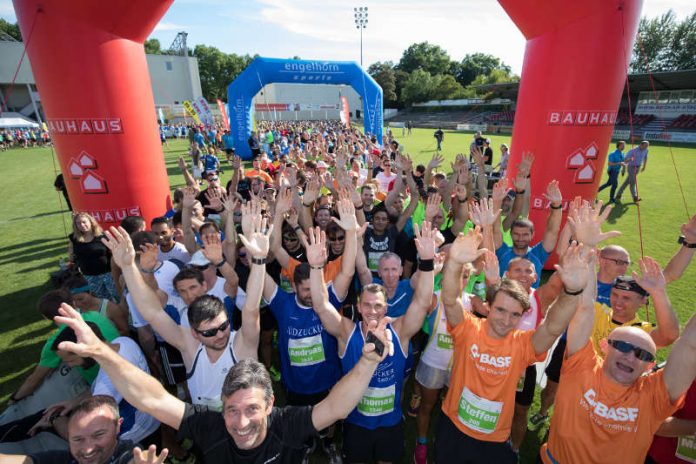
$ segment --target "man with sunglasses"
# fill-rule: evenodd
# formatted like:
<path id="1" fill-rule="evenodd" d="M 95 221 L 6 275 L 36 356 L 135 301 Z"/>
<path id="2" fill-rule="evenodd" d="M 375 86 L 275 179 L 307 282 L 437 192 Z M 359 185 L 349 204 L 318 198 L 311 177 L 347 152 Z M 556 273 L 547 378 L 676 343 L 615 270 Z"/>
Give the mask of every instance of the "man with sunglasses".
<path id="1" fill-rule="evenodd" d="M 608 333 L 603 348 L 606 358 L 599 357 L 594 349 L 591 337 L 595 331 L 594 282 L 590 281 L 585 290 L 582 301 L 568 329 L 567 345 L 553 419 L 551 423 L 548 442 L 540 449 L 540 458 L 546 464 L 585 462 L 643 462 L 655 432 L 664 420 L 681 407 L 685 393 L 696 375 L 696 318 L 691 318 L 669 356 L 665 369 L 645 375 L 653 366 L 657 345 L 654 335 L 634 326 L 622 326 Z M 641 267 L 653 267 L 649 261 Z M 654 270 L 647 269 L 649 277 Z"/>
<path id="2" fill-rule="evenodd" d="M 239 331 L 231 331 L 229 319 L 222 300 L 208 295 L 198 297 L 189 305 L 188 312 L 189 328 L 177 324 L 162 308 L 164 301 L 148 286 L 134 263 L 135 252 L 129 237 L 122 230 L 113 228 L 107 232 L 104 242 L 111 251 L 116 264 L 120 267 L 134 300 L 142 315 L 162 337 L 167 342 L 180 351 L 187 371 L 187 381 L 193 404 L 205 404 L 215 409 L 220 409 L 222 405 L 219 395 L 226 372 L 240 359 L 256 359 L 259 335 L 259 302 L 265 274 L 265 259 L 269 249 L 268 232 L 261 234 L 263 224 L 259 215 L 252 217 L 249 237 L 240 236 L 248 252 L 253 256 L 248 288 L 249 292 L 242 313 L 242 325 Z M 249 214 L 248 208 L 244 211 Z"/>

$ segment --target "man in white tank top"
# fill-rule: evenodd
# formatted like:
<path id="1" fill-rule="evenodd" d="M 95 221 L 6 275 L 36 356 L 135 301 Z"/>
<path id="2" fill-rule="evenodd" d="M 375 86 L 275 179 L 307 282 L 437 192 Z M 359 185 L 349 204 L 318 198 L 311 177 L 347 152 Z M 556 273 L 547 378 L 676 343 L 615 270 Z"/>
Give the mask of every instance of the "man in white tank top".
<path id="1" fill-rule="evenodd" d="M 162 337 L 166 341 L 180 351 L 188 374 L 188 384 L 193 402 L 218 408 L 222 405 L 219 394 L 226 373 L 238 359 L 256 359 L 259 335 L 259 304 L 265 273 L 265 260 L 269 247 L 269 231 L 261 232 L 263 226 L 260 214 L 249 217 L 252 226 L 248 238 L 240 236 L 247 250 L 253 257 L 248 287 L 250 291 L 242 313 L 242 326 L 238 332 L 233 332 L 223 304 L 218 298 L 206 295 L 195 299 L 189 307 L 188 314 L 191 327 L 187 328 L 179 325 L 161 309 L 165 303 L 148 285 L 134 263 L 135 252 L 129 237 L 125 231 L 113 228 L 107 232 L 105 243 L 112 253 L 114 262 L 122 269 L 125 280 L 142 315 Z M 251 215 L 249 209 L 245 206 L 242 214 Z M 223 262 L 219 266 L 230 266 Z"/>

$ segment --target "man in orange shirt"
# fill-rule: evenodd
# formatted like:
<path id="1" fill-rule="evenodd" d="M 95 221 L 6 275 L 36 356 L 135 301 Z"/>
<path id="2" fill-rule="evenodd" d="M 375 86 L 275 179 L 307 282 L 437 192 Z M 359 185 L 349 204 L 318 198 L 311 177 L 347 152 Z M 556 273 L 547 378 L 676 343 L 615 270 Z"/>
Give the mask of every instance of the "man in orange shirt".
<path id="1" fill-rule="evenodd" d="M 604 359 L 595 352 L 591 339 L 595 314 L 593 296 L 594 284 L 590 282 L 583 298 L 583 303 L 569 325 L 565 358 L 561 372 L 563 380 L 559 385 L 548 443 L 543 445 L 540 452 L 542 461 L 547 464 L 566 463 L 643 462 L 654 434 L 664 420 L 681 407 L 685 393 L 696 376 L 696 318 L 692 317 L 679 340 L 675 343 L 665 368 L 655 373 L 643 375 L 652 368 L 655 359 L 656 345 L 651 335 L 637 327 L 621 327 L 612 331 L 601 346 L 607 355 Z"/>
<path id="2" fill-rule="evenodd" d="M 549 309 L 547 317 L 534 331 L 520 331 L 515 328 L 524 312 L 530 308 L 529 294 L 519 283 L 505 279 L 494 290 L 487 319 L 478 319 L 464 310 L 462 302 L 462 273 L 465 265 L 476 260 L 484 251 L 478 249 L 482 239 L 480 227 L 466 235 L 460 234 L 450 248 L 443 274 L 441 299 L 447 316 L 447 327 L 455 343 L 450 388 L 444 401 L 437 431 L 436 463 L 517 463 L 517 456 L 509 444 L 517 384 L 520 377 L 530 364 L 544 359 L 548 350 L 567 327 L 575 311 L 579 298 L 589 279 L 591 251 L 584 246 L 575 244 L 569 247 L 557 269 L 563 282 L 563 291 Z"/>

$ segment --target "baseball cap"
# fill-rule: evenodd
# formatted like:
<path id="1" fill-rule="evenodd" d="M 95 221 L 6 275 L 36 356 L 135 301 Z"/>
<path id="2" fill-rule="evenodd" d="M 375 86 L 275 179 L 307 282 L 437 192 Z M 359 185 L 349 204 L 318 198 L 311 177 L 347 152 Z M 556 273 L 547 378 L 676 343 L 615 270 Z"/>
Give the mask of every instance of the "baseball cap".
<path id="1" fill-rule="evenodd" d="M 614 288 L 622 290 L 631 291 L 639 294 L 643 296 L 647 296 L 648 292 L 644 288 L 639 285 L 633 277 L 627 276 L 618 276 L 612 288 Z"/>

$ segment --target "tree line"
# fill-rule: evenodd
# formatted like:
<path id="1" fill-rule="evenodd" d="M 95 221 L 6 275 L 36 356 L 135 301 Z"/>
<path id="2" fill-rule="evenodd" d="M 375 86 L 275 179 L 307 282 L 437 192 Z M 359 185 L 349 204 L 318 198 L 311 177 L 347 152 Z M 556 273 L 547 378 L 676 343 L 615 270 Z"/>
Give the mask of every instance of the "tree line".
<path id="1" fill-rule="evenodd" d="M 467 54 L 461 61 L 452 60 L 446 51 L 436 44 L 422 42 L 410 45 L 403 53 L 398 63 L 390 61 L 379 61 L 369 66 L 368 72 L 383 89 L 385 106 L 401 108 L 422 101 L 481 97 L 480 85 L 518 81 L 519 77 L 513 74 L 510 67 L 493 55 L 482 53 Z M 670 10 L 657 18 L 642 18 L 639 24 L 638 36 L 633 50 L 630 71 L 636 73 L 696 69 L 696 12 L 679 22 L 674 12 Z M 226 89 L 229 83 L 240 74 L 257 55 L 241 55 L 226 53 L 212 46 L 197 45 L 188 53 L 198 59 L 202 91 L 207 100 L 226 99 Z M 23 40 L 18 25 L 0 18 L 0 32 L 19 41 Z M 148 39 L 144 45 L 146 53 L 157 54 L 168 54 L 169 50 L 163 50 L 158 39 Z"/>

